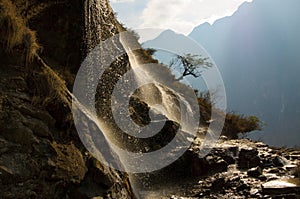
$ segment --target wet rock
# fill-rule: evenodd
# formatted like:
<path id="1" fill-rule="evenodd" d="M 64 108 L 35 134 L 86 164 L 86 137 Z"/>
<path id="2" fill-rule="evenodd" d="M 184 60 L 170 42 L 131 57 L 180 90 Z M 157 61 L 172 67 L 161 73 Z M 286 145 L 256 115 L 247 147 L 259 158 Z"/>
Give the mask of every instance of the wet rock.
<path id="1" fill-rule="evenodd" d="M 136 97 L 132 97 L 130 100 L 129 105 L 130 103 L 130 108 L 129 110 L 131 115 L 130 115 L 134 122 L 139 125 L 143 126 L 147 125 L 151 122 L 151 118 L 149 116 L 150 107 L 146 103 L 142 101 L 138 98 Z"/>
<path id="2" fill-rule="evenodd" d="M 95 160 L 93 160 L 92 166 L 89 171 L 90 173 L 89 175 L 93 177 L 94 181 L 98 184 L 101 184 L 108 188 L 113 186 L 114 182 L 113 175 L 118 175 L 115 173 L 113 174 L 114 171 L 111 170 L 107 167 L 103 165 L 99 162 Z M 106 175 L 109 174 L 111 175 Z"/>
<path id="3" fill-rule="evenodd" d="M 247 171 L 248 176 L 252 177 L 257 178 L 262 175 L 262 171 L 261 167 L 254 167 L 256 168 L 252 168 Z"/>
<path id="4" fill-rule="evenodd" d="M 260 166 L 261 164 L 261 160 L 259 156 L 258 157 L 258 153 L 257 149 L 251 148 L 242 148 L 239 153 L 238 162 L 238 167 L 242 169 L 248 169 L 254 167 Z"/>

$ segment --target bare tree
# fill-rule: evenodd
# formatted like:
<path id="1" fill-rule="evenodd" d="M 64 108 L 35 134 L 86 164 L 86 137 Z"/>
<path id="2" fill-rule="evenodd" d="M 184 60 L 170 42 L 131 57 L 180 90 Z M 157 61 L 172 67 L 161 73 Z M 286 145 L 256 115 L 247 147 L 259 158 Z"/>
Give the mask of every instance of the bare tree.
<path id="1" fill-rule="evenodd" d="M 206 69 L 212 66 L 212 63 L 207 60 L 210 58 L 204 58 L 200 55 L 184 54 L 186 55 L 180 56 L 182 55 L 178 55 L 170 62 L 169 67 L 169 68 L 174 69 L 179 69 L 182 74 L 179 78 L 177 78 L 178 81 L 183 79 L 186 76 L 191 75 L 196 78 L 200 76 L 203 71 L 203 69 Z"/>

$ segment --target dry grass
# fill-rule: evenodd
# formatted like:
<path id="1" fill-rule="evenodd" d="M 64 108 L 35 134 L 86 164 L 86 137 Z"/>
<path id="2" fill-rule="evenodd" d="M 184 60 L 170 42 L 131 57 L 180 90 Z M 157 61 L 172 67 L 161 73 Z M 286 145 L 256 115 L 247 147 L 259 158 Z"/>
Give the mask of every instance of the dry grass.
<path id="1" fill-rule="evenodd" d="M 0 0 L 0 19 L 1 35 L 1 39 L 7 50 L 13 50 L 15 47 L 23 45 L 25 49 L 26 53 L 26 62 L 27 64 L 33 60 L 37 53 L 41 48 L 38 43 L 35 31 L 32 31 L 26 24 L 26 19 L 24 19 L 14 4 L 9 0 Z"/>
<path id="2" fill-rule="evenodd" d="M 237 139 L 239 136 L 239 134 L 244 134 L 249 133 L 249 132 L 258 130 L 258 131 L 262 129 L 264 125 L 256 116 L 245 116 L 232 112 L 230 113 L 226 113 L 225 121 L 223 129 L 222 134 L 226 136 L 230 139 Z M 211 111 L 213 106 L 214 108 L 214 105 L 211 100 L 210 94 L 207 92 L 200 92 L 198 98 L 198 102 L 200 109 L 200 123 L 201 125 L 205 125 L 207 121 L 211 119 Z M 221 110 L 218 114 L 222 114 Z"/>
<path id="3" fill-rule="evenodd" d="M 239 134 L 241 134 L 243 135 L 250 132 L 258 130 L 257 131 L 263 130 L 262 129 L 264 125 L 256 116 L 247 116 L 241 115 L 234 113 L 229 113 L 227 114 L 226 115 L 225 122 L 223 130 L 223 134 L 227 136 L 229 138 L 237 139 Z"/>
<path id="4" fill-rule="evenodd" d="M 34 104 L 41 104 L 45 106 L 49 103 L 54 101 L 57 100 L 65 104 L 69 107 L 71 107 L 71 102 L 72 100 L 71 95 L 67 88 L 64 80 L 58 76 L 56 72 L 51 69 L 41 58 L 37 56 L 37 60 L 38 60 L 40 65 L 42 65 L 42 69 L 40 73 L 34 77 L 36 92 L 35 90 L 33 101 Z"/>

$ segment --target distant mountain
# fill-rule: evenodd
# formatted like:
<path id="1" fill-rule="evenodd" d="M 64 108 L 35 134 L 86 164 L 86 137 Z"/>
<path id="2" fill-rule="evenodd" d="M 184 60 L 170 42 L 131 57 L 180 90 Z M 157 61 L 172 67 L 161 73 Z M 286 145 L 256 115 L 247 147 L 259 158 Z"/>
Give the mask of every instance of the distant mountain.
<path id="1" fill-rule="evenodd" d="M 233 110 L 240 113 L 257 115 L 268 124 L 263 133 L 254 133 L 253 136 L 257 139 L 261 139 L 272 145 L 300 145 L 300 61 L 299 57 L 300 43 L 300 13 L 298 10 L 300 7 L 300 0 L 255 0 L 251 3 L 244 3 L 234 15 L 218 20 L 212 25 L 205 23 L 195 28 L 189 36 L 202 45 L 208 52 L 216 63 L 220 70 L 225 83 L 228 101 L 228 110 Z M 151 46 L 153 41 L 167 42 L 167 38 L 164 40 L 158 38 L 155 40 L 146 42 L 144 46 Z"/>

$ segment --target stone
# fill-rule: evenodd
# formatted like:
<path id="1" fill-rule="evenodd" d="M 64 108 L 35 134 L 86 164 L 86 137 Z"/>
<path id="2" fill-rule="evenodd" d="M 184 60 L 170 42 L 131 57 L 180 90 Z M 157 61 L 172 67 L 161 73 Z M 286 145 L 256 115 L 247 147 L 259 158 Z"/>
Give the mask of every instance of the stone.
<path id="1" fill-rule="evenodd" d="M 300 194 L 300 180 L 298 179 L 286 179 L 282 180 L 274 180 L 267 182 L 262 185 L 262 188 L 263 194 L 268 195 L 272 195 L 291 194 Z"/>
<path id="2" fill-rule="evenodd" d="M 260 166 L 261 164 L 261 159 L 259 158 L 257 149 L 251 148 L 242 148 L 239 153 L 238 162 L 238 167 L 242 169 L 248 169 L 254 167 Z"/>
<path id="3" fill-rule="evenodd" d="M 261 167 L 256 167 L 249 169 L 247 172 L 248 176 L 252 177 L 257 178 L 262 174 L 262 170 Z"/>
<path id="4" fill-rule="evenodd" d="M 258 175 L 258 179 L 262 181 L 266 181 L 267 179 L 268 178 L 264 175 L 260 175 L 259 177 Z"/>
<path id="5" fill-rule="evenodd" d="M 251 189 L 250 191 L 250 195 L 253 196 L 257 195 L 259 192 L 259 190 L 257 189 Z"/>
<path id="6" fill-rule="evenodd" d="M 216 171 L 222 172 L 227 170 L 227 168 L 228 164 L 225 160 L 221 159 L 219 160 L 214 164 L 212 165 L 214 166 Z"/>
<path id="7" fill-rule="evenodd" d="M 38 119 L 45 122 L 50 126 L 53 127 L 55 123 L 55 121 L 49 113 L 45 111 L 40 110 L 34 107 L 29 105 L 26 106 L 23 104 L 17 107 L 16 107 L 22 114 L 30 116 L 30 117 Z"/>
<path id="8" fill-rule="evenodd" d="M 6 141 L 8 140 L 2 139 L 0 137 L 0 155 L 7 152 L 11 152 L 10 153 L 20 150 L 21 146 L 20 144 L 15 144 L 11 142 Z"/>
<path id="9" fill-rule="evenodd" d="M 219 178 L 215 180 L 212 182 L 212 186 L 211 187 L 212 191 L 215 191 L 223 189 L 225 186 L 225 178 L 221 177 L 222 178 Z"/>
<path id="10" fill-rule="evenodd" d="M 282 167 L 290 163 L 289 162 L 286 158 L 279 156 L 277 156 L 273 158 L 272 161 L 274 165 L 274 166 L 278 167 Z"/>
<path id="11" fill-rule="evenodd" d="M 1 175 L 0 176 L 0 180 L 5 184 L 15 182 L 13 183 L 19 182 L 30 179 L 33 176 L 37 174 L 40 170 L 40 165 L 29 156 L 31 155 L 19 153 L 15 153 L 13 154 L 4 154 L 0 156 L 0 171 Z"/>
<path id="12" fill-rule="evenodd" d="M 42 137 L 47 137 L 51 135 L 51 133 L 48 126 L 46 125 L 48 124 L 46 124 L 40 120 L 32 118 L 27 118 L 27 119 L 23 121 L 24 125 L 25 125 L 32 130 L 35 135 Z"/>
<path id="13" fill-rule="evenodd" d="M 67 145 L 59 144 L 55 142 L 54 141 L 51 145 L 55 151 L 56 152 L 56 156 L 52 158 L 52 160 L 55 164 L 55 174 L 52 175 L 52 178 L 57 178 L 62 179 L 69 182 L 78 183 L 82 181 L 87 171 L 86 165 L 82 155 L 80 151 L 72 143 Z"/>
<path id="14" fill-rule="evenodd" d="M 284 168 L 285 170 L 290 171 L 291 171 L 297 168 L 297 165 L 291 164 L 287 165 L 285 165 Z"/>
<path id="15" fill-rule="evenodd" d="M 114 179 L 111 177 L 116 174 L 112 174 L 113 172 L 113 171 L 101 164 L 97 161 L 93 161 L 93 166 L 90 170 L 90 175 L 93 176 L 95 182 L 101 184 L 106 185 L 104 186 L 109 187 L 113 186 L 114 182 Z M 111 173 L 110 175 L 106 175 L 109 173 Z"/>
<path id="16" fill-rule="evenodd" d="M 228 152 L 229 150 L 232 154 L 232 156 L 236 157 L 238 155 L 239 147 L 237 146 L 232 146 L 228 147 Z"/>
<path id="17" fill-rule="evenodd" d="M 269 168 L 271 169 L 267 170 L 267 174 L 268 173 L 274 174 L 279 173 L 279 169 L 276 167 L 274 168 Z"/>
<path id="18" fill-rule="evenodd" d="M 25 126 L 21 123 L 17 122 L 14 123 L 9 125 L 4 129 L 5 133 L 2 135 L 6 140 L 19 144 L 30 145 L 35 142 L 38 142 L 37 138 L 34 135 L 31 129 Z"/>
<path id="19" fill-rule="evenodd" d="M 272 196 L 272 199 L 300 199 L 298 198 L 300 197 L 295 194 L 282 194 L 280 195 Z"/>
<path id="20" fill-rule="evenodd" d="M 250 186 L 244 183 L 243 183 L 236 188 L 237 192 L 248 190 L 250 190 Z"/>

